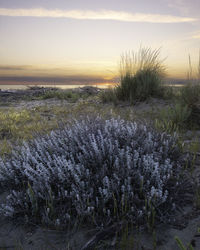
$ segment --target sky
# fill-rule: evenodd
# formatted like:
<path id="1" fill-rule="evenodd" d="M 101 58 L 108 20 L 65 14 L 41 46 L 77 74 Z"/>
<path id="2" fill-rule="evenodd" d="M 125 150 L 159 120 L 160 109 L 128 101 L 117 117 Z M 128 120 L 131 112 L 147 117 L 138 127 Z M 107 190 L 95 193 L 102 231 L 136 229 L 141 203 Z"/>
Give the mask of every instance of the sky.
<path id="1" fill-rule="evenodd" d="M 190 55 L 194 70 L 198 64 L 200 45 L 200 0 L 90 0 L 0 0 L 0 84 L 38 82 L 71 83 L 99 83 L 115 81 L 118 75 L 120 56 L 127 51 L 137 52 L 140 46 L 155 49 L 160 48 L 160 57 L 164 59 L 168 77 L 186 78 L 188 67 L 188 55 Z"/>

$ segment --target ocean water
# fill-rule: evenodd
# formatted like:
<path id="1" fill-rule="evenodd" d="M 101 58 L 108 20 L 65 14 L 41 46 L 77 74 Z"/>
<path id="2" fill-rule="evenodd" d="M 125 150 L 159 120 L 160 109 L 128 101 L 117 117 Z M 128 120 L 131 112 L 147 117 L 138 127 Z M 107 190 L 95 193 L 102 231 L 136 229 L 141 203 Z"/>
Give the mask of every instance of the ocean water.
<path id="1" fill-rule="evenodd" d="M 46 87 L 53 87 L 63 89 L 69 89 L 82 87 L 87 86 L 91 86 L 101 88 L 108 88 L 108 87 L 113 85 L 109 84 L 89 85 L 55 85 L 57 84 L 49 85 L 19 85 L 15 84 L 17 85 L 13 85 L 7 84 L 9 85 L 0 85 L 0 89 L 3 90 L 9 90 L 22 89 L 26 89 L 31 86 Z"/>
<path id="2" fill-rule="evenodd" d="M 104 83 L 106 84 L 86 85 L 67 85 L 69 84 L 57 85 L 58 84 L 40 85 L 41 84 L 34 85 L 28 84 L 30 85 L 19 85 L 17 84 L 13 85 L 9 84 L 5 85 L 6 84 L 0 84 L 0 90 L 4 91 L 5 90 L 13 90 L 22 89 L 26 89 L 31 86 L 46 87 L 53 87 L 61 89 L 69 89 L 82 87 L 87 86 L 91 86 L 105 89 L 111 87 L 115 86 L 118 83 Z M 184 84 L 180 84 L 170 83 L 172 84 L 165 83 L 165 86 L 177 87 L 181 87 L 185 85 Z"/>

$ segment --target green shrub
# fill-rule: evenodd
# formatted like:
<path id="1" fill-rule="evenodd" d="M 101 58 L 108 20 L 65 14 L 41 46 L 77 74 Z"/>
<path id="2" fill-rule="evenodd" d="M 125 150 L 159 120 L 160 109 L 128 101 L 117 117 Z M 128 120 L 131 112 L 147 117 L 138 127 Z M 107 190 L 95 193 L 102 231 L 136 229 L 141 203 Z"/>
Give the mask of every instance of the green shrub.
<path id="1" fill-rule="evenodd" d="M 188 107 L 191 111 L 190 117 L 188 119 L 189 123 L 191 124 L 200 126 L 200 53 L 199 55 L 199 62 L 197 67 L 197 71 L 194 70 L 192 65 L 190 55 L 189 58 L 189 66 L 188 79 L 188 83 L 180 89 L 180 98 L 182 103 Z"/>
<path id="2" fill-rule="evenodd" d="M 75 102 L 80 98 L 80 94 L 76 93 L 71 92 L 73 91 L 55 90 L 57 91 L 53 90 L 52 90 L 45 92 L 45 94 L 39 97 L 42 99 L 45 99 L 54 98 L 62 100 L 72 100 L 70 101 Z"/>
<path id="3" fill-rule="evenodd" d="M 189 107 L 191 108 L 199 104 L 200 104 L 200 85 L 196 84 L 188 84 L 184 86 L 181 89 L 180 93 L 181 101 Z"/>
<path id="4" fill-rule="evenodd" d="M 183 86 L 180 92 L 180 98 L 182 103 L 190 109 L 190 116 L 188 117 L 188 121 L 191 126 L 193 125 L 197 125 L 200 126 L 200 85 L 196 84 L 188 84 L 185 86 Z"/>
<path id="5" fill-rule="evenodd" d="M 165 85 L 167 86 L 162 86 L 161 91 L 161 95 L 163 99 L 165 99 L 170 100 L 168 99 L 173 99 L 177 98 L 177 92 L 178 92 L 177 88 L 172 86 L 169 86 Z"/>
<path id="6" fill-rule="evenodd" d="M 162 110 L 160 116 L 161 116 L 161 120 L 164 128 L 170 133 L 174 132 L 185 127 L 191 114 L 191 110 L 189 109 L 187 105 L 182 105 L 181 103 L 177 103 L 175 106 L 167 108 Z"/>
<path id="7" fill-rule="evenodd" d="M 139 53 L 127 53 L 121 57 L 120 68 L 120 78 L 121 78 L 119 86 L 116 87 L 116 94 L 118 99 L 124 101 L 129 101 L 133 102 L 138 101 L 143 101 L 152 96 L 159 96 L 163 95 L 163 89 L 161 85 L 164 75 L 164 68 L 159 58 L 159 50 L 152 50 L 149 48 L 140 48 Z"/>
<path id="8" fill-rule="evenodd" d="M 107 88 L 109 89 L 106 89 L 100 93 L 100 100 L 101 98 L 102 102 L 106 103 L 107 102 L 111 102 L 115 103 L 117 102 L 117 98 L 116 94 L 115 89 L 111 88 Z"/>
<path id="9" fill-rule="evenodd" d="M 127 75 L 121 79 L 121 84 L 116 90 L 117 95 L 121 100 L 138 101 L 143 101 L 150 97 L 157 96 L 161 96 L 162 94 L 161 83 L 161 79 L 158 75 L 157 73 L 150 69 L 139 70 L 134 76 Z"/>

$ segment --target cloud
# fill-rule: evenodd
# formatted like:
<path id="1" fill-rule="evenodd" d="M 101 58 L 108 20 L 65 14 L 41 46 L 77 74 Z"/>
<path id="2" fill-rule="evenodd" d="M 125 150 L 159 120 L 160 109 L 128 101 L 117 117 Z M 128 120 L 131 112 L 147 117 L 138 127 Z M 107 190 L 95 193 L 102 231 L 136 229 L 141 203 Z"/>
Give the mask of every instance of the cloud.
<path id="1" fill-rule="evenodd" d="M 0 70 L 4 70 L 8 71 L 6 70 L 10 71 L 17 70 L 15 71 L 22 70 L 26 70 L 26 69 L 30 67 L 28 66 L 4 66 L 0 65 Z"/>
<path id="2" fill-rule="evenodd" d="M 143 13 L 132 13 L 120 11 L 104 10 L 97 11 L 87 10 L 61 10 L 57 9 L 51 10 L 42 8 L 24 9 L 18 9 L 0 8 L 0 16 L 24 17 L 38 17 L 61 18 L 69 18 L 83 20 L 111 20 L 129 22 L 135 22 L 158 23 L 179 23 L 196 21 L 198 19 L 188 17 L 184 17 L 168 15 L 151 14 Z"/>
<path id="3" fill-rule="evenodd" d="M 192 38 L 195 39 L 200 39 L 200 32 L 199 34 L 193 35 Z"/>
<path id="4" fill-rule="evenodd" d="M 81 84 L 94 84 L 101 83 L 112 82 L 112 79 L 108 80 L 107 80 L 102 77 L 88 76 L 76 75 L 73 75 L 69 76 L 61 77 L 53 76 L 49 76 L 51 77 L 45 76 L 0 76 L 0 84 L 5 84 L 11 82 L 15 84 L 22 84 L 27 83 L 27 84 L 31 83 L 40 84 L 68 84 L 72 85 Z"/>

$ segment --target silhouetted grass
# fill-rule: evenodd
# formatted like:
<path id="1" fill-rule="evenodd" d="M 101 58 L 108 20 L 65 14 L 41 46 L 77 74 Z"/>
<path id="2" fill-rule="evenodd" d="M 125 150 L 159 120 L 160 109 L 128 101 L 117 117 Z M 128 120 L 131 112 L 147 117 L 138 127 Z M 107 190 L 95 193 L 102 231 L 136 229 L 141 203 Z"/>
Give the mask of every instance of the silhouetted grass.
<path id="1" fill-rule="evenodd" d="M 120 67 L 120 82 L 119 86 L 117 86 L 116 90 L 116 94 L 119 100 L 128 101 L 134 102 L 137 101 L 143 101 L 152 96 L 158 96 L 162 95 L 163 90 L 161 88 L 165 70 L 161 60 L 159 58 L 160 54 L 160 50 L 153 50 L 150 48 L 141 48 L 137 53 L 131 52 L 133 53 L 126 53 L 121 56 Z"/>
<path id="2" fill-rule="evenodd" d="M 159 58 L 160 50 L 153 50 L 150 48 L 140 48 L 139 52 L 134 53 L 128 52 L 121 56 L 120 67 L 120 81 L 119 85 L 112 90 L 105 91 L 103 95 L 102 100 L 107 101 L 117 100 L 124 101 L 128 101 L 133 103 L 139 101 L 143 101 L 150 97 L 159 97 L 164 95 L 164 90 L 162 87 L 162 81 L 164 77 L 165 73 L 165 69 L 162 62 Z"/>
<path id="3" fill-rule="evenodd" d="M 188 121 L 191 125 L 191 123 L 195 124 L 200 125 L 200 53 L 199 56 L 199 61 L 196 72 L 193 69 L 190 56 L 189 57 L 189 66 L 188 79 L 188 83 L 184 86 L 181 88 L 180 95 L 180 100 L 183 105 L 187 106 L 191 113 L 188 119 Z"/>

